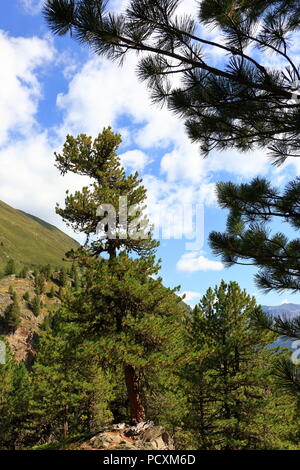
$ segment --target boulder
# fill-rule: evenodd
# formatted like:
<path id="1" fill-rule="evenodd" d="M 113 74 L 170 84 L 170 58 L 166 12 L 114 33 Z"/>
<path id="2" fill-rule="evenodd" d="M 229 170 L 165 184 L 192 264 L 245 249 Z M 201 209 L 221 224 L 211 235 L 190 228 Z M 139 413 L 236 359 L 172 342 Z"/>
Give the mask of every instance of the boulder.
<path id="1" fill-rule="evenodd" d="M 130 426 L 123 423 L 104 427 L 98 434 L 91 439 L 87 445 L 94 449 L 128 450 L 174 450 L 173 440 L 167 431 L 161 426 L 155 426 L 153 422 L 144 422 L 134 426 Z"/>

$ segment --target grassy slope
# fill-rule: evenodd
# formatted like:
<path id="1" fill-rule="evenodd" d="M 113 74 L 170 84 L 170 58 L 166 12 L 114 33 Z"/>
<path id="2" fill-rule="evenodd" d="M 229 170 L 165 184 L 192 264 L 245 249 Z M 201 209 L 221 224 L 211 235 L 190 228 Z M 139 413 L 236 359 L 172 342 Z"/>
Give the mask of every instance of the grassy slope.
<path id="1" fill-rule="evenodd" d="M 49 263 L 54 266 L 61 265 L 64 254 L 73 248 L 76 249 L 78 246 L 77 242 L 65 234 L 55 227 L 38 218 L 15 209 L 1 201 L 0 202 L 0 266 L 5 264 L 8 259 L 11 258 L 20 263 L 30 265 L 45 265 Z"/>

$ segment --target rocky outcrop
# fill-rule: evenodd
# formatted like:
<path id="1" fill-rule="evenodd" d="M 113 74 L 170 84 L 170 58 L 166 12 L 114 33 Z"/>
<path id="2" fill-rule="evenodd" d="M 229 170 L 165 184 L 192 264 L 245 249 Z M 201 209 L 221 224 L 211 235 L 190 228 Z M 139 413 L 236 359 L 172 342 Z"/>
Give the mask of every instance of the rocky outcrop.
<path id="1" fill-rule="evenodd" d="M 35 296 L 34 275 L 30 271 L 26 279 L 18 278 L 14 275 L 8 276 L 0 280 L 0 334 L 5 336 L 17 361 L 23 361 L 28 365 L 32 364 L 35 354 L 35 346 L 40 326 L 48 312 L 49 306 L 52 311 L 58 307 L 60 302 L 57 298 L 49 299 L 46 293 L 41 295 L 41 300 L 43 304 L 40 315 L 35 317 L 27 301 L 24 300 L 23 295 L 27 292 L 31 299 Z M 13 333 L 7 331 L 3 323 L 3 319 L 7 306 L 13 302 L 8 290 L 11 286 L 17 295 L 21 316 L 21 323 L 19 328 Z M 49 282 L 46 285 L 45 292 L 49 292 L 53 284 Z"/>
<path id="2" fill-rule="evenodd" d="M 103 427 L 100 432 L 87 442 L 82 445 L 82 449 L 91 450 L 174 450 L 174 446 L 173 441 L 169 433 L 161 426 L 156 426 L 152 421 L 140 423 L 135 426 L 129 426 L 124 423 L 116 425 Z"/>

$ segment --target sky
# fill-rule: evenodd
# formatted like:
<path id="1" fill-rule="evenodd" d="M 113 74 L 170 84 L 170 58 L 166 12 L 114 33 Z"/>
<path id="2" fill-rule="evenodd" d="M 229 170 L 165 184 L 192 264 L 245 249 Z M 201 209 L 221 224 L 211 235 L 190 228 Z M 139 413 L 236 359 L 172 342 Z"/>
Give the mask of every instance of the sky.
<path id="1" fill-rule="evenodd" d="M 161 244 L 157 254 L 162 260 L 161 274 L 167 287 L 181 286 L 179 291 L 186 294 L 186 301 L 194 306 L 209 287 L 219 284 L 221 280 L 236 281 L 262 305 L 277 305 L 287 302 L 300 303 L 300 296 L 287 292 L 266 294 L 258 290 L 254 282 L 255 268 L 240 266 L 225 268 L 221 261 L 212 254 L 207 242 L 211 230 L 224 231 L 227 213 L 217 206 L 215 186 L 218 181 L 246 182 L 257 176 L 269 178 L 274 184 L 282 186 L 299 173 L 300 163 L 294 158 L 279 168 L 272 167 L 265 151 L 261 150 L 240 154 L 236 150 L 221 153 L 214 152 L 204 160 L 198 144 L 192 144 L 186 135 L 183 122 L 169 111 L 152 104 L 145 84 L 139 82 L 135 74 L 136 56 L 128 56 L 123 67 L 97 56 L 68 37 L 53 37 L 49 32 L 41 14 L 42 0 L 0 0 L 0 141 L 0 199 L 17 208 L 33 214 L 55 225 L 80 241 L 82 237 L 66 227 L 55 211 L 56 202 L 63 206 L 66 190 L 74 191 L 89 183 L 85 178 L 74 175 L 61 176 L 55 165 L 54 152 L 61 149 L 67 134 L 85 133 L 95 136 L 110 124 L 114 131 L 122 133 L 123 141 L 118 153 L 127 172 L 139 170 L 148 191 L 148 209 L 153 221 L 161 220 L 165 228 L 159 235 Z M 192 239 L 191 229 L 185 226 L 178 232 L 178 221 L 183 220 L 182 207 L 188 221 L 189 210 L 198 216 L 198 243 Z M 180 10 L 193 15 L 196 5 L 195 0 L 184 0 Z M 110 9 L 118 11 L 126 5 L 126 0 L 111 0 Z M 270 67 L 282 67 L 273 56 L 265 59 Z M 224 58 L 215 54 L 212 59 L 216 64 Z M 281 223 L 280 229 L 293 236 L 287 225 L 283 228 Z M 298 56 L 299 52 L 295 44 L 293 53 Z M 218 34 L 207 31 L 206 35 Z"/>

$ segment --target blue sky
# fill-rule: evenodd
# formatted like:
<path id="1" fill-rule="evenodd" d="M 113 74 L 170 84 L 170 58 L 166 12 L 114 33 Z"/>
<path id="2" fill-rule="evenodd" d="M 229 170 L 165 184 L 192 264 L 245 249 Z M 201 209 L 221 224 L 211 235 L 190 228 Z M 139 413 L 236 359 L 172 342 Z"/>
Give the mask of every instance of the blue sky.
<path id="1" fill-rule="evenodd" d="M 58 226 L 72 235 L 55 213 L 55 202 L 63 203 L 66 189 L 74 190 L 86 184 L 87 180 L 71 175 L 62 178 L 54 165 L 54 152 L 60 149 L 67 133 L 76 134 L 83 132 L 94 135 L 110 124 L 114 130 L 122 133 L 123 139 L 120 154 L 127 171 L 140 170 L 149 193 L 148 208 L 160 207 L 163 220 L 183 205 L 204 204 L 204 245 L 195 251 L 186 250 L 187 239 L 162 239 L 158 255 L 162 260 L 162 275 L 167 286 L 181 285 L 181 292 L 187 292 L 190 304 L 196 303 L 209 287 L 219 283 L 221 279 L 237 281 L 262 304 L 275 305 L 288 301 L 300 303 L 299 295 L 273 293 L 266 295 L 258 291 L 253 280 L 256 269 L 249 267 L 224 268 L 219 260 L 214 257 L 206 243 L 210 230 L 225 230 L 226 213 L 217 207 L 215 195 L 215 183 L 221 180 L 226 181 L 245 182 L 258 175 L 270 178 L 275 184 L 282 185 L 299 173 L 300 166 L 296 159 L 277 169 L 272 167 L 264 151 L 257 151 L 241 155 L 236 150 L 222 154 L 214 153 L 204 160 L 197 145 L 191 144 L 185 134 L 183 123 L 169 112 L 152 105 L 145 85 L 138 82 L 135 73 L 136 57 L 129 57 L 122 68 L 102 58 L 95 57 L 88 50 L 68 38 L 53 38 L 47 29 L 40 12 L 41 0 L 0 0 L 0 54 L 1 58 L 0 121 L 0 198 L 15 207 L 32 213 Z M 184 0 L 182 9 L 192 13 L 197 3 L 193 0 Z M 127 0 L 112 0 L 111 7 L 117 9 L 124 6 Z M 281 64 L 273 58 L 266 58 L 270 66 L 280 68 Z M 215 55 L 211 58 L 217 63 L 223 57 Z M 281 226 L 279 230 L 290 230 Z"/>

